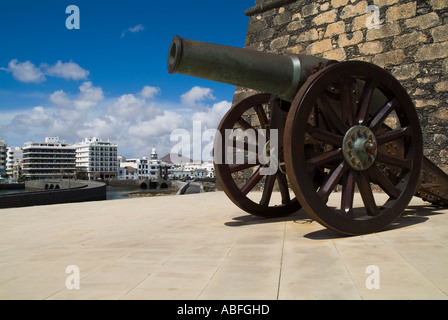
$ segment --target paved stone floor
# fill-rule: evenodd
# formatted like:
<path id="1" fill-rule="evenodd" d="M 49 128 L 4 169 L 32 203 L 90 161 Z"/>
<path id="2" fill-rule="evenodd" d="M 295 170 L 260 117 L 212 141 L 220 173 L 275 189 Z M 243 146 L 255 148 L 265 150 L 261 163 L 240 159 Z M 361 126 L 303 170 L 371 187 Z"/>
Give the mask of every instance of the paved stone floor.
<path id="1" fill-rule="evenodd" d="M 162 299 L 166 300 L 223 299 L 269 299 L 448 299 L 448 209 L 435 207 L 415 197 L 411 202 L 404 216 L 386 230 L 370 235 L 347 237 L 328 230 L 310 219 L 303 210 L 286 218 L 266 220 L 251 216 L 240 210 L 221 192 L 190 195 L 117 200 L 10 209 L 0 209 L 0 299 Z M 79 274 L 79 289 L 67 289 L 75 284 Z"/>

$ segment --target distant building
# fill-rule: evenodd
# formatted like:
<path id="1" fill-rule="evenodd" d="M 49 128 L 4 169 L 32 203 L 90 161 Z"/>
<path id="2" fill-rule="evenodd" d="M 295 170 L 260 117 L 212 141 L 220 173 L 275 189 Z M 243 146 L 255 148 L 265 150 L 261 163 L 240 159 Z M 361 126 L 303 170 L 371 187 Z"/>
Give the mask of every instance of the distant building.
<path id="1" fill-rule="evenodd" d="M 0 176 L 4 175 L 5 177 L 6 175 L 6 167 L 7 149 L 7 145 L 5 141 L 0 140 Z"/>
<path id="2" fill-rule="evenodd" d="M 216 178 L 213 162 L 211 161 L 207 161 L 203 162 L 194 162 L 178 164 L 174 165 L 174 167 L 171 173 L 174 179 L 184 179 L 207 178 Z"/>
<path id="3" fill-rule="evenodd" d="M 18 178 L 21 171 L 22 164 L 23 158 L 23 151 L 21 147 L 8 147 L 7 150 L 6 169 L 7 175 L 11 178 Z"/>
<path id="4" fill-rule="evenodd" d="M 147 157 L 139 158 L 132 158 L 126 159 L 122 156 L 118 172 L 117 179 L 122 180 L 131 180 L 145 179 L 154 180 L 158 179 L 159 173 L 159 168 L 163 169 L 162 170 L 162 176 L 166 172 L 170 175 L 173 169 L 173 164 L 166 163 L 159 159 L 155 147 L 153 147 L 149 160 Z M 168 177 L 164 177 L 162 178 L 168 179 Z"/>
<path id="5" fill-rule="evenodd" d="M 92 138 L 85 138 L 82 142 L 75 144 L 76 152 L 76 171 L 79 178 L 89 180 L 100 180 L 98 179 L 107 180 L 117 178 L 118 160 L 117 152 L 118 146 L 108 141 L 103 141 L 98 138 L 94 137 Z"/>
<path id="6" fill-rule="evenodd" d="M 22 174 L 25 179 L 35 179 L 52 178 L 71 177 L 75 177 L 75 159 L 76 149 L 73 145 L 59 141 L 59 137 L 46 137 L 44 142 L 28 142 L 24 144 L 23 151 L 23 157 Z"/>

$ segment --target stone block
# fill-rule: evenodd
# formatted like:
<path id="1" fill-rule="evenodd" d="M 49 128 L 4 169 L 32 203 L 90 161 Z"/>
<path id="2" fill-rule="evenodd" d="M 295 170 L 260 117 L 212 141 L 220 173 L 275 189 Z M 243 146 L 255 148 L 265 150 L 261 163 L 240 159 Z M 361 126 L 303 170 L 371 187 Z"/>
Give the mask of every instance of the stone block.
<path id="1" fill-rule="evenodd" d="M 352 26 L 351 30 L 353 31 L 360 30 L 366 28 L 367 28 L 367 19 L 371 17 L 372 14 L 370 12 L 369 14 L 365 14 L 355 17 L 352 22 Z"/>
<path id="2" fill-rule="evenodd" d="M 359 44 L 358 49 L 359 47 L 359 52 L 364 55 L 368 55 L 381 53 L 384 49 L 384 46 L 382 42 L 380 41 L 370 41 L 372 42 L 367 42 Z"/>
<path id="3" fill-rule="evenodd" d="M 386 6 L 390 6 L 394 4 L 399 3 L 400 0 L 373 0 L 373 4 L 378 6 L 381 7 Z"/>
<path id="4" fill-rule="evenodd" d="M 333 10 L 322 13 L 318 15 L 312 20 L 313 24 L 318 26 L 321 25 L 330 23 L 335 22 L 337 17 L 336 11 L 334 8 Z"/>
<path id="5" fill-rule="evenodd" d="M 335 60 L 340 61 L 345 61 L 347 57 L 346 53 L 344 49 L 345 48 L 336 48 L 336 49 L 329 51 L 325 52 L 323 55 L 324 58 L 327 59 Z"/>
<path id="6" fill-rule="evenodd" d="M 436 91 L 439 92 L 444 92 L 448 91 L 448 81 L 444 81 L 437 83 L 435 86 Z"/>
<path id="7" fill-rule="evenodd" d="M 417 29 L 422 30 L 439 25 L 441 21 L 438 15 L 434 12 L 430 12 L 430 13 L 423 15 L 418 16 L 410 19 L 405 20 L 405 26 L 408 28 L 412 28 L 417 27 Z"/>
<path id="8" fill-rule="evenodd" d="M 310 29 L 310 30 L 300 33 L 297 39 L 297 42 L 301 42 L 314 41 L 318 39 L 318 31 L 315 29 Z"/>
<path id="9" fill-rule="evenodd" d="M 400 65 L 394 68 L 393 67 L 392 74 L 399 80 L 403 80 L 415 78 L 419 73 L 419 64 L 415 63 L 412 64 Z"/>
<path id="10" fill-rule="evenodd" d="M 352 45 L 357 44 L 363 41 L 363 35 L 362 31 L 356 31 L 353 33 L 346 34 L 346 33 L 340 35 L 338 41 L 339 48 L 340 47 L 344 47 Z"/>
<path id="11" fill-rule="evenodd" d="M 404 50 L 399 49 L 397 50 L 391 51 L 383 53 L 376 55 L 373 59 L 373 63 L 381 67 L 384 67 L 388 65 L 400 65 L 406 57 L 403 51 Z"/>
<path id="12" fill-rule="evenodd" d="M 448 24 L 445 24 L 434 28 L 430 30 L 433 38 L 434 42 L 439 42 L 448 41 Z"/>
<path id="13" fill-rule="evenodd" d="M 331 4 L 333 8 L 338 8 L 342 6 L 344 6 L 348 4 L 349 0 L 331 0 Z"/>
<path id="14" fill-rule="evenodd" d="M 367 1 L 360 1 L 360 2 L 354 5 L 348 5 L 343 8 L 340 14 L 341 19 L 345 19 L 353 17 L 364 14 L 367 12 L 367 5 L 368 5 Z"/>
<path id="15" fill-rule="evenodd" d="M 276 50 L 283 48 L 288 46 L 288 44 L 290 36 L 288 35 L 274 39 L 270 44 L 270 49 L 275 51 Z"/>
<path id="16" fill-rule="evenodd" d="M 398 20 L 412 17 L 416 15 L 416 2 L 409 2 L 407 3 L 394 6 L 388 8 L 386 12 L 386 21 L 390 22 Z"/>
<path id="17" fill-rule="evenodd" d="M 334 35 L 338 35 L 344 33 L 345 31 L 345 22 L 343 21 L 340 21 L 330 24 L 326 27 L 325 36 L 326 37 L 330 37 Z"/>
<path id="18" fill-rule="evenodd" d="M 400 35 L 394 38 L 393 45 L 396 48 L 404 48 L 419 44 L 425 42 L 427 38 L 425 34 L 421 32 L 417 31 L 416 31 L 406 34 Z"/>
<path id="19" fill-rule="evenodd" d="M 431 6 L 434 10 L 440 10 L 448 7 L 448 2 L 445 0 L 430 0 L 429 2 Z"/>
<path id="20" fill-rule="evenodd" d="M 448 42 L 442 42 L 440 43 L 436 43 L 425 45 L 423 45 L 419 48 L 414 56 L 415 61 L 420 61 L 433 60 L 448 57 Z"/>
<path id="21" fill-rule="evenodd" d="M 314 15 L 318 13 L 319 5 L 315 3 L 310 3 L 312 4 L 304 5 L 302 8 L 302 13 L 303 17 L 306 17 Z"/>
<path id="22" fill-rule="evenodd" d="M 316 55 L 324 52 L 329 51 L 333 49 L 332 43 L 330 39 L 325 39 L 320 41 L 314 42 L 311 44 L 307 46 L 306 51 L 307 54 Z"/>
<path id="23" fill-rule="evenodd" d="M 295 31 L 304 28 L 306 25 L 304 21 L 305 20 L 294 20 L 288 24 L 287 29 L 289 31 Z"/>
<path id="24" fill-rule="evenodd" d="M 389 24 L 381 25 L 379 29 L 372 29 L 368 30 L 366 36 L 366 40 L 369 41 L 386 38 L 391 36 L 395 36 L 401 33 L 401 29 L 399 24 L 398 22 L 394 22 Z"/>

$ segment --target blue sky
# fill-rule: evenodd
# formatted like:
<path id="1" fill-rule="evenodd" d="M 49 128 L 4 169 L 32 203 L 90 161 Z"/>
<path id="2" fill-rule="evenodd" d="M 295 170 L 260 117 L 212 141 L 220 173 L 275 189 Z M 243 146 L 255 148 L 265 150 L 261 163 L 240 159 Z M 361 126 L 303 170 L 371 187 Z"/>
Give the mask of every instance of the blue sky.
<path id="1" fill-rule="evenodd" d="M 43 141 L 46 136 L 57 136 L 67 142 L 77 142 L 85 137 L 96 136 L 118 143 L 119 153 L 129 156 L 147 156 L 154 144 L 161 155 L 170 151 L 174 143 L 169 141 L 170 133 L 177 128 L 191 129 L 193 121 L 202 121 L 203 129 L 215 127 L 229 107 L 235 90 L 232 86 L 180 75 L 169 75 L 166 66 L 169 45 L 173 36 L 177 34 L 184 38 L 243 47 L 249 18 L 243 14 L 245 10 L 254 5 L 255 0 L 230 0 L 223 2 L 204 0 L 140 1 L 136 0 L 114 1 L 73 0 L 69 1 L 15 1 L 0 1 L 0 140 L 5 140 L 9 146 L 21 146 L 28 141 Z M 70 4 L 79 7 L 80 29 L 66 29 L 66 19 L 71 15 L 65 11 Z"/>

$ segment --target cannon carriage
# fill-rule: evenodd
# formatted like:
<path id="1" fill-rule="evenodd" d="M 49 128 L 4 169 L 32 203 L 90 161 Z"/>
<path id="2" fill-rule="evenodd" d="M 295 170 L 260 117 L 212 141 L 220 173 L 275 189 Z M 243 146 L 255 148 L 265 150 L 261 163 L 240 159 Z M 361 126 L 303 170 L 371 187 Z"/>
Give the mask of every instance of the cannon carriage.
<path id="1" fill-rule="evenodd" d="M 412 101 L 400 83 L 389 73 L 376 65 L 359 61 L 339 62 L 306 55 L 280 55 L 185 39 L 175 36 L 171 43 L 168 56 L 168 70 L 170 74 L 178 73 L 252 89 L 259 92 L 234 105 L 223 118 L 219 126 L 214 148 L 215 172 L 224 192 L 240 208 L 253 215 L 269 218 L 290 215 L 303 207 L 309 216 L 327 228 L 349 235 L 367 234 L 381 230 L 399 218 L 415 195 L 433 203 L 448 206 L 448 176 L 423 156 L 422 134 L 418 115 Z M 339 206 L 328 206 L 328 199 L 335 197 Z M 387 194 L 388 200 L 377 196 L 379 192 Z"/>

